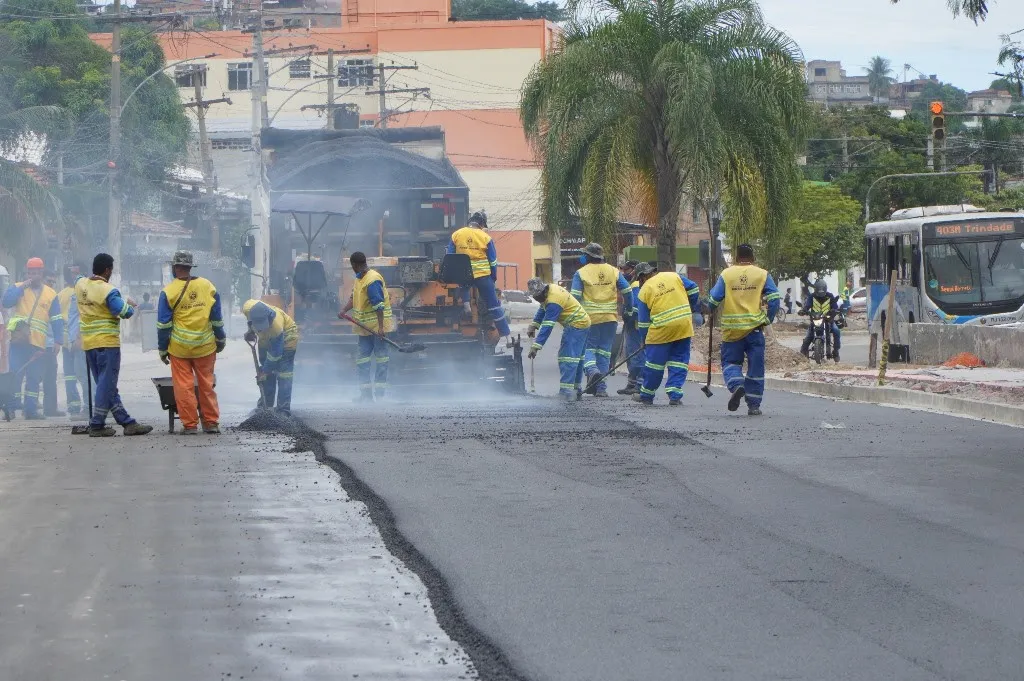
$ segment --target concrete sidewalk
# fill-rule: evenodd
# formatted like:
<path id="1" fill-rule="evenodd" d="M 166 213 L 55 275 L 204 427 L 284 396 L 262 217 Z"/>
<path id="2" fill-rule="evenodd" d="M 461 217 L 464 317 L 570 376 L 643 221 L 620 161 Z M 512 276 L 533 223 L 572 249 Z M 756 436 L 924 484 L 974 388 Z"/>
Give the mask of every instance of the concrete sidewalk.
<path id="1" fill-rule="evenodd" d="M 442 680 L 477 677 L 464 653 L 439 627 L 422 581 L 388 553 L 363 504 L 350 500 L 334 471 L 315 462 L 313 454 L 288 452 L 291 441 L 279 436 L 229 431 L 220 436 L 169 436 L 150 378 L 168 373 L 155 355 L 126 348 L 121 387 L 125 403 L 135 417 L 156 427 L 149 436 L 96 439 L 72 435 L 65 421 L 0 423 L 0 617 L 0 676 L 4 681 L 254 679 L 267 681 L 346 678 Z M 248 347 L 235 342 L 217 363 L 224 425 L 237 424 L 255 401 Z"/>

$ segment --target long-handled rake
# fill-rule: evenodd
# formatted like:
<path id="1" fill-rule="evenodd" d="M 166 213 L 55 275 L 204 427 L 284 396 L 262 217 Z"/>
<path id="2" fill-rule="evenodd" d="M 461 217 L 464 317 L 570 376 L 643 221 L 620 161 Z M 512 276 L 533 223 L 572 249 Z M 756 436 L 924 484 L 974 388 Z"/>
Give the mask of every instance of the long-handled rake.
<path id="1" fill-rule="evenodd" d="M 423 343 L 411 343 L 402 345 L 380 334 L 346 314 L 341 314 L 339 317 L 380 338 L 390 345 L 397 349 L 400 353 L 410 353 L 421 352 L 427 348 Z"/>

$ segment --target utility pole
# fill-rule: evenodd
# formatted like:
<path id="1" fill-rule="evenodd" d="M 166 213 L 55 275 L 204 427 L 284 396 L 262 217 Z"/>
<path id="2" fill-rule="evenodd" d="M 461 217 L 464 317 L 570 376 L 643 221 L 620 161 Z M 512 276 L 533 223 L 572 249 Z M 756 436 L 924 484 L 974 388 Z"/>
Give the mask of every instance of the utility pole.
<path id="1" fill-rule="evenodd" d="M 378 67 L 378 75 L 379 89 L 375 90 L 370 90 L 365 93 L 367 96 L 375 94 L 379 96 L 380 121 L 380 128 L 387 128 L 387 123 L 390 113 L 387 109 L 386 95 L 390 94 L 409 93 L 416 94 L 430 94 L 430 88 L 401 88 L 388 90 L 386 86 L 386 71 L 413 70 L 418 70 L 418 65 L 403 65 L 405 66 L 380 64 Z"/>
<path id="2" fill-rule="evenodd" d="M 844 172 L 849 172 L 850 167 L 849 158 L 849 139 L 844 132 L 842 139 L 842 160 L 843 168 Z"/>
<path id="3" fill-rule="evenodd" d="M 184 104 L 185 108 L 195 106 L 197 115 L 200 141 L 200 153 L 202 161 L 202 170 L 206 192 L 206 197 L 204 203 L 216 207 L 214 195 L 217 186 L 217 182 L 212 159 L 212 147 L 207 130 L 205 117 L 207 108 L 213 104 L 222 103 L 232 104 L 230 98 L 221 98 L 214 100 L 203 100 L 201 82 L 205 67 L 192 67 L 192 78 L 195 95 L 195 102 Z M 203 217 L 210 221 L 212 252 L 215 258 L 220 256 L 220 243 L 219 226 L 215 215 L 203 211 Z"/>
<path id="4" fill-rule="evenodd" d="M 108 247 L 115 262 L 115 272 L 122 272 L 120 234 L 120 200 L 117 194 L 118 161 L 120 146 L 120 123 L 121 95 L 120 91 L 121 9 L 121 0 L 114 0 L 113 13 L 111 73 L 109 158 L 108 163 Z M 114 279 L 120 279 L 117 274 Z"/>
<path id="5" fill-rule="evenodd" d="M 329 48 L 327 58 L 327 69 L 328 73 L 327 86 L 327 105 L 326 109 L 327 121 L 327 130 L 335 130 L 334 109 L 336 74 L 334 56 L 334 50 Z"/>
<path id="6" fill-rule="evenodd" d="M 933 138 L 930 135 L 927 140 L 927 165 L 932 171 L 936 171 L 935 156 L 935 147 Z"/>
<path id="7" fill-rule="evenodd" d="M 255 268 L 261 281 L 261 291 L 265 293 L 268 289 L 268 279 L 266 269 L 266 252 L 269 246 L 269 217 L 267 213 L 269 208 L 265 201 L 266 194 L 263 182 L 263 164 L 261 140 L 261 131 L 266 122 L 266 81 L 264 71 L 263 24 L 262 3 L 260 3 L 256 16 L 256 22 L 253 32 L 253 50 L 255 61 L 251 86 L 251 130 L 250 191 L 251 227 L 255 233 L 256 239 L 255 247 L 257 260 Z"/>

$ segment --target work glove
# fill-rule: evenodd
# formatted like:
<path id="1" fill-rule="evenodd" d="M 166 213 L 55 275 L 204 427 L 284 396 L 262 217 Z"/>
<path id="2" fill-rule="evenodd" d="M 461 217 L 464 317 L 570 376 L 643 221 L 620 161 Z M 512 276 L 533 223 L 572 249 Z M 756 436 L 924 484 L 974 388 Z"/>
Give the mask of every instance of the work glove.
<path id="1" fill-rule="evenodd" d="M 160 351 L 159 356 L 164 365 L 170 365 L 169 355 L 169 351 Z"/>
<path id="2" fill-rule="evenodd" d="M 697 313 L 693 315 L 693 322 L 696 327 L 700 327 L 704 325 L 704 319 L 703 314 Z"/>
<path id="3" fill-rule="evenodd" d="M 537 348 L 531 348 L 530 352 L 528 354 L 528 358 L 532 360 L 533 359 L 537 356 L 539 349 Z"/>
<path id="4" fill-rule="evenodd" d="M 257 338 L 256 334 L 253 330 L 249 330 L 243 335 L 244 340 L 248 343 L 252 343 L 256 342 Z"/>
<path id="5" fill-rule="evenodd" d="M 539 327 L 535 323 L 531 323 L 528 327 L 527 332 L 528 337 L 532 339 L 535 337 Z"/>
<path id="6" fill-rule="evenodd" d="M 267 373 L 266 373 L 261 370 L 257 375 L 257 381 L 259 382 L 263 382 L 265 381 L 267 377 Z"/>
<path id="7" fill-rule="evenodd" d="M 225 349 L 226 345 L 226 339 L 216 339 L 216 353 L 221 353 Z"/>

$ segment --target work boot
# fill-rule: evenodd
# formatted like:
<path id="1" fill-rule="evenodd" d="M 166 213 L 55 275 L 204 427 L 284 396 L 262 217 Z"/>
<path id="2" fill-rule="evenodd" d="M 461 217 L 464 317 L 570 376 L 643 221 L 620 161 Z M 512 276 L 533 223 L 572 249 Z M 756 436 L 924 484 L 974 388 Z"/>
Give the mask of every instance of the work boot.
<path id="1" fill-rule="evenodd" d="M 609 395 L 606 390 L 602 389 L 598 389 L 592 394 L 596 397 L 602 398 L 606 398 L 610 396 Z"/>
<path id="2" fill-rule="evenodd" d="M 24 420 L 46 420 L 46 416 L 42 414 L 37 412 L 29 413 L 24 414 Z"/>
<path id="3" fill-rule="evenodd" d="M 573 403 L 577 401 L 577 396 L 573 393 L 560 393 L 559 398 L 569 403 Z"/>
<path id="4" fill-rule="evenodd" d="M 185 427 L 180 431 L 181 435 L 198 435 L 199 431 L 198 427 Z"/>
<path id="5" fill-rule="evenodd" d="M 371 403 L 374 401 L 372 391 L 363 390 L 357 397 L 353 398 L 353 403 L 360 403 L 364 402 Z"/>
<path id="6" fill-rule="evenodd" d="M 761 416 L 762 414 L 761 410 L 757 407 L 748 407 L 748 416 Z"/>
<path id="7" fill-rule="evenodd" d="M 616 391 L 618 395 L 632 395 L 638 392 L 638 388 L 635 382 L 630 382 L 623 388 Z"/>
<path id="8" fill-rule="evenodd" d="M 136 422 L 123 426 L 123 435 L 128 436 L 145 435 L 149 433 L 153 430 L 152 426 L 141 424 Z"/>
<path id="9" fill-rule="evenodd" d="M 743 386 L 739 386 L 732 393 L 727 405 L 728 411 L 733 412 L 737 411 L 741 402 L 745 395 L 745 389 Z"/>
<path id="10" fill-rule="evenodd" d="M 581 402 L 579 401 L 583 401 L 583 392 L 581 389 L 577 388 L 576 393 L 576 401 Z"/>
<path id="11" fill-rule="evenodd" d="M 833 352 L 833 356 L 832 358 L 834 359 L 835 363 L 839 363 L 840 359 L 839 351 L 837 350 Z"/>
<path id="12" fill-rule="evenodd" d="M 681 398 L 671 398 L 669 401 L 669 406 L 681 406 L 682 402 Z"/>
<path id="13" fill-rule="evenodd" d="M 278 406 L 275 411 L 279 414 L 286 417 L 290 417 L 291 413 L 290 408 L 286 407 L 282 407 Z"/>
<path id="14" fill-rule="evenodd" d="M 203 427 L 203 432 L 207 434 L 220 434 L 221 432 L 220 427 L 219 429 L 219 424 L 210 424 Z"/>
<path id="15" fill-rule="evenodd" d="M 100 428 L 90 427 L 88 433 L 90 437 L 111 437 L 115 436 L 116 432 L 114 428 L 108 426 L 104 426 Z"/>
<path id="16" fill-rule="evenodd" d="M 67 415 L 65 412 L 59 410 L 49 412 L 44 412 L 45 417 L 63 417 Z"/>

